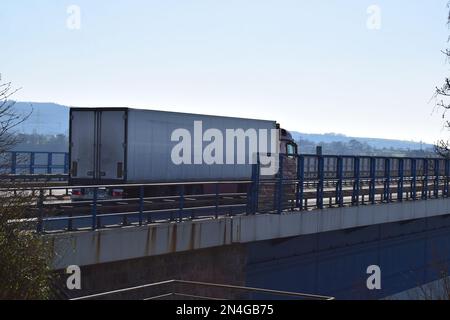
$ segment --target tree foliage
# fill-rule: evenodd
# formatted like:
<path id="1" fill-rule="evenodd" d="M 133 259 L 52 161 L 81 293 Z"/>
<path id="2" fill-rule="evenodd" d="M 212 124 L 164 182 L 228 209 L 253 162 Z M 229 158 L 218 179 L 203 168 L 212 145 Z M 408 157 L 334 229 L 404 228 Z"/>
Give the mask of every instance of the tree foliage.
<path id="1" fill-rule="evenodd" d="M 34 198 L 32 194 L 28 194 L 24 191 L 18 191 L 17 194 L 12 196 L 3 194 L 0 199 L 0 285 L 0 299 L 46 299 L 50 297 L 50 290 L 51 270 L 49 266 L 51 255 L 46 242 L 42 237 L 31 230 L 35 229 L 35 220 L 29 219 L 30 217 L 26 209 L 27 206 Z"/>
<path id="2" fill-rule="evenodd" d="M 36 220 L 31 217 L 27 207 L 36 200 L 36 195 L 29 191 L 21 190 L 20 187 L 0 179 L 0 299 L 46 299 L 50 297 L 51 272 L 50 268 L 51 254 L 44 238 L 36 233 Z M 0 76 L 0 154 L 4 160 L 5 152 L 11 149 L 18 142 L 14 128 L 25 120 L 29 116 L 17 114 L 14 109 L 14 102 L 9 99 L 17 90 L 13 89 L 10 82 L 2 83 Z"/>

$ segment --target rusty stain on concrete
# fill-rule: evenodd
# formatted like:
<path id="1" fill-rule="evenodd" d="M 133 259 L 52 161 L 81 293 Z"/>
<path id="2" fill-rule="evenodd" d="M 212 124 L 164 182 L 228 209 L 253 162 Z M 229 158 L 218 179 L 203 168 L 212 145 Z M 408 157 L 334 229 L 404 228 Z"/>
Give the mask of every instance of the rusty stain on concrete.
<path id="1" fill-rule="evenodd" d="M 156 251 L 156 246 L 157 232 L 157 228 L 152 228 L 151 237 L 151 252 L 154 254 Z"/>
<path id="2" fill-rule="evenodd" d="M 152 228 L 148 228 L 147 231 L 146 243 L 145 247 L 145 251 L 148 256 L 151 252 L 150 250 L 151 248 L 151 242 L 152 232 Z"/>
<path id="3" fill-rule="evenodd" d="M 226 244 L 227 234 L 227 223 L 224 223 L 224 233 L 223 242 L 224 246 Z"/>
<path id="4" fill-rule="evenodd" d="M 189 250 L 193 250 L 195 247 L 195 242 L 196 228 L 196 224 L 194 223 L 191 224 L 191 229 L 190 240 L 188 248 Z"/>
<path id="5" fill-rule="evenodd" d="M 170 229 L 171 231 L 171 236 L 169 231 L 170 240 L 169 238 L 169 251 L 172 252 L 176 252 L 177 244 L 177 234 L 178 224 L 176 223 L 174 223 Z"/>
<path id="6" fill-rule="evenodd" d="M 96 249 L 95 258 L 97 263 L 99 263 L 100 259 L 101 249 L 101 232 L 96 232 L 94 235 L 95 245 Z"/>

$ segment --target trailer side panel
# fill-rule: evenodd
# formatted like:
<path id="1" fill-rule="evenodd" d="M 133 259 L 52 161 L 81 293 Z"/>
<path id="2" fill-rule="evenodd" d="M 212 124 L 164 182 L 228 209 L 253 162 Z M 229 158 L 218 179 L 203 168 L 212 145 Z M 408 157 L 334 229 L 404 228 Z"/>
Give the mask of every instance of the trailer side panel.
<path id="1" fill-rule="evenodd" d="M 194 144 L 194 133 L 194 121 L 201 121 L 203 132 L 212 128 L 220 130 L 223 136 L 224 148 L 225 146 L 226 129 L 255 129 L 258 133 L 258 129 L 276 129 L 276 122 L 272 121 L 235 118 L 176 113 L 170 112 L 130 109 L 128 116 L 127 174 L 127 182 L 160 182 L 183 181 L 226 180 L 250 179 L 251 175 L 251 167 L 248 163 L 244 165 L 232 164 L 185 164 L 177 165 L 171 160 L 172 149 L 179 141 L 171 141 L 171 136 L 175 129 L 186 129 L 192 134 L 191 139 Z M 202 160 L 202 154 L 196 154 L 192 147 L 192 159 L 196 158 Z M 202 142 L 203 149 L 211 142 Z M 249 148 L 247 142 L 246 147 L 246 155 L 248 156 Z"/>

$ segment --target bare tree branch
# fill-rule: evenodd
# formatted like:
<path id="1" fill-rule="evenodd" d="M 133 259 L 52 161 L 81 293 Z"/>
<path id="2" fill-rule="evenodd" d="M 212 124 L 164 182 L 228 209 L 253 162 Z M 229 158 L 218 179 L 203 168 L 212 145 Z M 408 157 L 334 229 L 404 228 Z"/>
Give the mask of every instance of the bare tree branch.
<path id="1" fill-rule="evenodd" d="M 11 82 L 1 83 L 2 78 L 0 73 L 0 154 L 2 154 L 10 149 L 18 143 L 16 132 L 13 130 L 21 124 L 28 119 L 33 111 L 32 109 L 28 114 L 20 114 L 14 109 L 15 101 L 9 99 L 11 96 L 19 91 L 21 89 L 13 89 Z"/>
<path id="2" fill-rule="evenodd" d="M 450 131 L 450 121 L 446 120 L 447 114 L 447 110 L 450 110 L 450 77 L 447 77 L 441 86 L 436 86 L 433 97 L 434 98 L 436 107 L 442 111 L 441 115 L 444 122 L 444 128 Z M 445 158 L 450 158 L 450 141 L 441 139 L 435 143 L 435 151 L 441 156 Z M 447 48 L 441 51 L 445 55 L 447 63 L 450 63 L 450 48 Z M 448 27 L 450 27 L 450 10 L 449 12 L 447 22 Z M 447 4 L 447 7 L 450 8 L 450 0 Z M 450 41 L 450 37 L 449 35 L 448 41 Z"/>
<path id="3" fill-rule="evenodd" d="M 37 196 L 34 191 L 25 190 L 19 185 L 4 182 L 0 179 L 0 300 L 7 299 L 46 299 L 50 297 L 51 268 L 49 262 L 51 258 L 49 247 L 44 238 L 35 232 L 36 228 L 33 226 L 32 211 L 28 208 L 37 202 Z M 9 161 L 7 151 L 14 147 L 18 141 L 15 129 L 30 117 L 32 110 L 27 114 L 21 114 L 14 108 L 15 102 L 10 99 L 19 89 L 13 89 L 11 82 L 2 83 L 0 74 L 0 163 L 3 159 L 3 167 Z"/>

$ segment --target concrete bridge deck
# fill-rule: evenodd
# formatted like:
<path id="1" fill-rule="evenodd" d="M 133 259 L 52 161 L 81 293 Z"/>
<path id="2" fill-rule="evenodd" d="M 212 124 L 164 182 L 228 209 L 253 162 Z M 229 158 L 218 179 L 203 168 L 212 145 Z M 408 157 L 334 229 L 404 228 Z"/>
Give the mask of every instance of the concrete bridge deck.
<path id="1" fill-rule="evenodd" d="M 49 235 L 55 254 L 54 269 L 62 269 L 70 265 L 84 266 L 161 255 L 180 252 L 275 239 L 280 239 L 299 236 L 375 225 L 396 222 L 405 222 L 417 219 L 446 215 L 450 215 L 450 198 L 442 198 L 373 205 L 366 205 L 318 210 L 285 212 L 281 214 L 271 214 L 243 215 L 231 217 L 221 217 L 216 219 L 185 221 L 181 223 L 172 223 L 156 224 L 90 231 L 83 231 Z"/>

